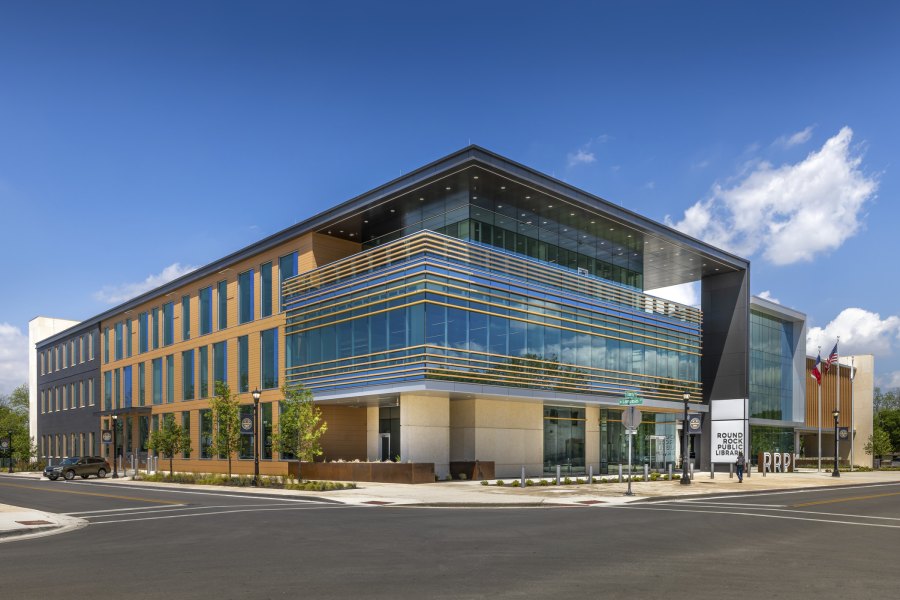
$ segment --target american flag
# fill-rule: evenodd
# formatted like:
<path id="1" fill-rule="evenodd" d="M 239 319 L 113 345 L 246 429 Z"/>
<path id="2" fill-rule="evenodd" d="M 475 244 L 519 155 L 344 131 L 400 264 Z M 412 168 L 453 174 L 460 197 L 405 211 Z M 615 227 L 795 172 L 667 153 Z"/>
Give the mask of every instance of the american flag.
<path id="1" fill-rule="evenodd" d="M 821 383 L 821 377 L 822 375 L 820 371 L 819 366 L 821 363 L 821 357 L 818 353 L 816 361 L 812 370 L 811 371 L 811 376 L 815 378 L 820 385 Z"/>
<path id="2" fill-rule="evenodd" d="M 835 364 L 838 360 L 838 347 L 836 342 L 830 354 L 824 363 L 824 373 L 827 373 L 831 365 Z"/>

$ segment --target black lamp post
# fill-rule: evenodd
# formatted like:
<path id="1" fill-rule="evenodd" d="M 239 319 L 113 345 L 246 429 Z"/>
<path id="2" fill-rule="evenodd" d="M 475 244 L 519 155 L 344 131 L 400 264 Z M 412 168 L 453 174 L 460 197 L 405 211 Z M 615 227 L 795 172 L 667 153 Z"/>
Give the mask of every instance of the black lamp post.
<path id="1" fill-rule="evenodd" d="M 254 471 L 253 486 L 258 486 L 259 478 L 259 433 L 260 429 L 259 424 L 259 401 L 261 394 L 260 390 L 257 388 L 251 393 L 254 400 Z"/>
<path id="2" fill-rule="evenodd" d="M 831 477 L 840 477 L 838 462 L 839 440 L 838 434 L 839 410 L 835 409 L 832 414 L 834 419 L 834 469 Z"/>
<path id="3" fill-rule="evenodd" d="M 13 431 L 9 429 L 8 434 L 8 448 L 7 450 L 9 463 L 8 468 L 8 473 L 13 473 Z"/>
<path id="4" fill-rule="evenodd" d="M 691 483 L 688 466 L 689 456 L 689 440 L 688 405 L 690 398 L 690 394 L 686 392 L 683 395 L 684 407 L 683 430 L 683 469 L 682 476 L 680 481 L 681 485 L 690 485 Z"/>
<path id="5" fill-rule="evenodd" d="M 112 423 L 112 427 L 113 441 L 112 445 L 113 471 L 112 478 L 118 478 L 117 461 L 117 423 L 118 415 L 111 415 Z"/>

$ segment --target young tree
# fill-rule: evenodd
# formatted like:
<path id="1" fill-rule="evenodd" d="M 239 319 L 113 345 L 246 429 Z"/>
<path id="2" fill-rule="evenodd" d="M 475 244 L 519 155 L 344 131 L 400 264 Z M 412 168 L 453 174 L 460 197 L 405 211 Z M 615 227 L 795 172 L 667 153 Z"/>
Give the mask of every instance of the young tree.
<path id="1" fill-rule="evenodd" d="M 11 432 L 11 448 L 3 456 L 12 460 L 27 462 L 37 455 L 37 446 L 29 435 L 28 387 L 24 384 L 16 388 L 9 396 L 0 395 L 0 438 L 5 440 L 9 438 Z"/>
<path id="2" fill-rule="evenodd" d="M 239 449 L 241 441 L 240 424 L 240 410 L 238 400 L 232 394 L 228 384 L 220 381 L 215 381 L 215 395 L 210 401 L 210 407 L 213 430 L 212 442 L 209 451 L 220 456 L 226 456 L 228 461 L 228 477 L 231 478 L 232 470 L 232 455 Z"/>
<path id="3" fill-rule="evenodd" d="M 189 432 L 176 422 L 174 415 L 170 413 L 164 416 L 162 425 L 158 431 L 151 431 L 148 442 L 148 447 L 160 453 L 168 456 L 170 465 L 170 474 L 173 474 L 173 462 L 174 454 L 181 452 L 192 452 L 190 436 Z"/>
<path id="4" fill-rule="evenodd" d="M 294 387 L 283 387 L 282 392 L 284 396 L 281 413 L 279 420 L 279 431 L 273 435 L 273 446 L 278 452 L 293 454 L 297 460 L 310 462 L 317 456 L 322 454 L 320 439 L 327 429 L 327 423 L 322 420 L 322 413 L 320 408 L 314 404 L 311 391 L 301 385 Z"/>
<path id="5" fill-rule="evenodd" d="M 886 455 L 892 453 L 893 447 L 889 434 L 879 427 L 875 427 L 873 434 L 869 436 L 868 440 L 864 447 L 864 452 L 869 455 L 878 456 Z"/>

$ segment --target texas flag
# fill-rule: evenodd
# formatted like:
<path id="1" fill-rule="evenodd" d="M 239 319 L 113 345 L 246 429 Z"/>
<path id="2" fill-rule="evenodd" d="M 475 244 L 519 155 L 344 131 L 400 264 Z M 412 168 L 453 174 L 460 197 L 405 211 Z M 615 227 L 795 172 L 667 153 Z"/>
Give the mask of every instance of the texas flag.
<path id="1" fill-rule="evenodd" d="M 820 370 L 821 358 L 819 353 L 813 368 L 811 372 L 811 376 L 815 378 L 820 386 L 821 383 L 821 377 L 822 375 Z"/>
<path id="2" fill-rule="evenodd" d="M 838 354 L 837 341 L 833 349 L 824 364 L 824 373 L 827 373 L 831 365 L 835 364 L 838 359 Z"/>

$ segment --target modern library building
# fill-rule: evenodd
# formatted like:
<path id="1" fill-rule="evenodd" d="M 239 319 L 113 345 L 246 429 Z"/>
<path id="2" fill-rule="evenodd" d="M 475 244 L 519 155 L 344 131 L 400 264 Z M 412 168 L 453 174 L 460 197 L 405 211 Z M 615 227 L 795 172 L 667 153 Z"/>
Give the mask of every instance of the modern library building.
<path id="1" fill-rule="evenodd" d="M 254 405 L 250 390 L 261 389 L 260 472 L 287 473 L 287 462 L 272 448 L 271 433 L 278 430 L 281 387 L 302 384 L 311 390 L 329 426 L 323 440 L 324 459 L 432 462 L 441 477 L 454 461 L 494 461 L 497 476 L 556 471 L 606 473 L 624 461 L 626 446 L 620 400 L 639 397 L 644 418 L 636 440 L 636 462 L 662 469 L 683 453 L 679 434 L 686 405 L 704 424 L 687 449 L 700 469 L 716 461 L 712 434 L 737 426 L 749 438 L 753 419 L 763 414 L 771 427 L 794 418 L 781 418 L 805 392 L 803 324 L 778 351 L 790 354 L 778 364 L 795 384 L 789 400 L 772 391 L 773 412 L 751 413 L 751 326 L 779 309 L 768 304 L 751 311 L 748 261 L 481 148 L 472 145 L 260 241 L 116 307 L 37 341 L 33 358 L 38 384 L 32 388 L 39 452 L 44 459 L 71 455 L 146 456 L 148 434 L 170 412 L 190 431 L 193 449 L 175 460 L 175 469 L 223 473 L 226 461 L 210 453 L 210 399 L 216 381 L 228 382 L 248 414 Z M 699 309 L 658 298 L 646 291 L 690 282 L 699 282 L 701 302 Z M 252 473 L 254 438 L 247 435 L 234 472 Z M 116 427 L 116 449 L 101 443 L 98 432 Z"/>

